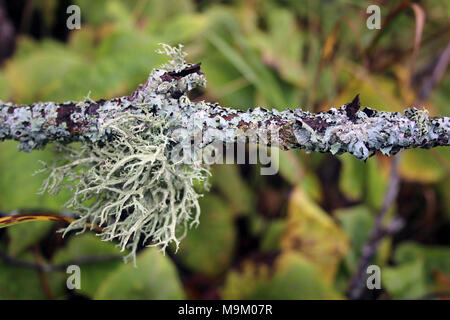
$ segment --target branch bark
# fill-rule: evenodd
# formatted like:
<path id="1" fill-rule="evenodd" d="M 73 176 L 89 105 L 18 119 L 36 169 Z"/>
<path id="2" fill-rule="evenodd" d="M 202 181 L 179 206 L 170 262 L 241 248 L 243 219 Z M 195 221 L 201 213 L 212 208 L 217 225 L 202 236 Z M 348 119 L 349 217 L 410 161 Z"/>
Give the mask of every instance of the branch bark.
<path id="1" fill-rule="evenodd" d="M 76 141 L 99 143 L 112 139 L 107 122 L 125 111 L 140 112 L 145 109 L 163 117 L 172 123 L 174 129 L 183 129 L 192 134 L 203 136 L 202 146 L 217 140 L 227 143 L 232 143 L 243 136 L 255 135 L 264 138 L 264 142 L 284 149 L 301 148 L 311 151 L 338 154 L 348 152 L 360 159 L 365 160 L 379 150 L 385 154 L 394 154 L 403 149 L 414 148 L 429 148 L 439 146 L 449 146 L 450 117 L 428 117 L 428 111 L 414 108 L 406 110 L 404 114 L 378 111 L 366 106 L 361 110 L 358 96 L 351 102 L 342 106 L 338 109 L 334 108 L 315 114 L 298 109 L 280 111 L 261 108 L 251 109 L 244 111 L 223 107 L 216 103 L 200 102 L 191 102 L 187 95 L 189 91 L 197 87 L 205 86 L 206 80 L 205 76 L 200 70 L 200 64 L 184 64 L 182 68 L 169 68 L 152 71 L 147 81 L 129 96 L 120 97 L 109 100 L 56 103 L 52 102 L 40 102 L 29 105 L 17 105 L 0 101 L 0 140 L 10 139 L 20 141 L 19 149 L 27 151 L 42 147 L 53 141 L 71 142 Z"/>

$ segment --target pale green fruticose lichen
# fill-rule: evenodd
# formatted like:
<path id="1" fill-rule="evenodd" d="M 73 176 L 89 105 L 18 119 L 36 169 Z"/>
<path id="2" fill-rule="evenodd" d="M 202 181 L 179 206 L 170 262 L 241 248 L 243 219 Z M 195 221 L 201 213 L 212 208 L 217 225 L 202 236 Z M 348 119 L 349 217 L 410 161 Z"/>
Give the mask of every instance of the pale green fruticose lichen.
<path id="1" fill-rule="evenodd" d="M 185 58 L 188 54 L 182 50 L 183 45 L 179 44 L 176 48 L 163 43 L 159 43 L 162 48 L 156 51 L 157 53 L 166 55 L 170 57 L 168 63 L 162 65 L 161 68 L 166 70 L 170 70 L 176 72 L 183 70 L 187 65 Z"/>
<path id="2" fill-rule="evenodd" d="M 135 254 L 139 244 L 147 243 L 151 246 L 159 246 L 163 252 L 172 241 L 177 249 L 181 239 L 185 236 L 188 228 L 199 224 L 200 209 L 198 200 L 200 196 L 193 185 L 198 182 L 207 188 L 208 168 L 200 165 L 187 165 L 171 161 L 170 154 L 175 142 L 167 134 L 170 124 L 158 116 L 143 111 L 139 113 L 126 112 L 104 124 L 103 129 L 110 131 L 111 141 L 106 142 L 101 146 L 91 143 L 85 143 L 78 149 L 61 145 L 65 160 L 56 166 L 47 168 L 51 173 L 42 186 L 42 191 L 57 193 L 63 188 L 69 188 L 72 192 L 72 197 L 66 205 L 77 213 L 78 218 L 64 230 L 64 234 L 72 230 L 80 230 L 84 232 L 89 224 L 102 227 L 104 231 L 98 235 L 105 241 L 117 240 L 123 250 L 130 249 L 130 254 L 125 257 L 126 262 L 129 258 L 135 259 Z"/>

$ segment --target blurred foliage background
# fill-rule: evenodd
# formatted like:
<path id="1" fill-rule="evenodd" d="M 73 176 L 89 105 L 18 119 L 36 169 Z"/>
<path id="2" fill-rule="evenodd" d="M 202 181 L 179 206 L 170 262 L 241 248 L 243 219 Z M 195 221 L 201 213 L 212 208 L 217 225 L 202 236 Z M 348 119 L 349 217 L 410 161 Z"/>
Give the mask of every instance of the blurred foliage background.
<path id="1" fill-rule="evenodd" d="M 299 107 L 315 112 L 344 104 L 360 92 L 362 104 L 382 110 L 401 111 L 413 105 L 426 106 L 432 116 L 450 115 L 450 76 L 442 62 L 450 37 L 450 3 L 445 0 L 428 1 L 286 0 L 215 1 L 197 0 L 73 0 L 0 0 L 0 99 L 18 103 L 108 98 L 128 94 L 145 81 L 150 71 L 166 60 L 155 53 L 159 43 L 184 44 L 190 62 L 200 62 L 208 80 L 207 89 L 193 93 L 192 99 L 217 101 L 226 106 L 244 109 L 259 106 L 281 109 Z M 163 255 L 154 249 L 142 248 L 137 259 L 138 268 L 121 263 L 121 254 L 114 244 L 102 242 L 92 232 L 63 238 L 56 232 L 65 223 L 44 221 L 31 222 L 0 229 L 0 299 L 74 299 L 78 298 L 159 299 L 334 299 L 345 298 L 348 286 L 385 194 L 392 160 L 379 154 L 363 163 L 347 155 L 307 154 L 301 150 L 280 153 L 280 172 L 273 176 L 260 176 L 259 165 L 218 165 L 213 168 L 212 190 L 201 199 L 201 225 L 189 233 L 178 252 Z M 363 299 L 394 299 L 450 297 L 450 164 L 448 147 L 430 150 L 409 150 L 402 154 L 399 168 L 401 176 L 400 192 L 388 218 L 399 215 L 406 223 L 401 231 L 382 240 L 374 261 L 382 270 L 382 289 L 364 292 Z M 1 142 L 0 147 L 0 211 L 5 215 L 16 213 L 65 213 L 63 205 L 67 196 L 36 195 L 43 177 L 32 173 L 40 167 L 38 160 L 52 161 L 53 153 L 48 149 L 29 153 L 17 152 L 16 142 Z M 75 262 L 81 264 L 81 290 L 67 290 L 65 264 Z M 81 7 L 82 29 L 70 31 L 66 28 L 67 8 L 71 3 Z M 382 30 L 369 30 L 366 26 L 368 4 L 378 4 L 381 9 Z M 55 266 L 49 273 L 35 267 L 37 263 Z"/>

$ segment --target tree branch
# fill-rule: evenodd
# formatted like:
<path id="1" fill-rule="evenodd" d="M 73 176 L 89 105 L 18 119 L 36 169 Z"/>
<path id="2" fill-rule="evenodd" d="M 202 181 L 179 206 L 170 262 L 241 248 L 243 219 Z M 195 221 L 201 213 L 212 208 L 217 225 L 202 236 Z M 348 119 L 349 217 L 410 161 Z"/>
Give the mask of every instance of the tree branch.
<path id="1" fill-rule="evenodd" d="M 144 108 L 163 117 L 172 123 L 174 129 L 184 129 L 191 134 L 203 136 L 201 147 L 217 140 L 230 144 L 243 136 L 255 135 L 269 144 L 283 149 L 302 148 L 308 151 L 327 152 L 338 154 L 348 152 L 360 159 L 365 160 L 379 150 L 384 154 L 394 154 L 403 149 L 414 148 L 427 148 L 449 145 L 450 117 L 434 118 L 428 116 L 428 111 L 414 108 L 406 110 L 404 114 L 378 111 L 368 107 L 360 110 L 359 96 L 346 105 L 315 114 L 298 109 L 281 111 L 258 108 L 245 111 L 222 107 L 218 103 L 198 102 L 191 102 L 186 95 L 193 88 L 205 86 L 206 80 L 205 76 L 200 70 L 200 64 L 190 64 L 184 63 L 158 70 L 153 70 L 145 84 L 141 86 L 129 96 L 120 97 L 109 100 L 56 103 L 52 102 L 40 102 L 29 105 L 16 105 L 0 101 L 0 140 L 10 139 L 20 141 L 19 149 L 28 151 L 45 146 L 48 142 L 57 141 L 69 142 L 76 141 L 99 143 L 112 139 L 107 123 L 125 111 L 140 113 Z"/>

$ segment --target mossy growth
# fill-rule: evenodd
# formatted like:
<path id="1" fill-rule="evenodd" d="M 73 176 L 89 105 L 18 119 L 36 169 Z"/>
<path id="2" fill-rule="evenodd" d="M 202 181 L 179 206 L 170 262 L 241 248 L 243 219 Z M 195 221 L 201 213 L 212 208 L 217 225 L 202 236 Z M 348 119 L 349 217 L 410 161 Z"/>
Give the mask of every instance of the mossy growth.
<path id="1" fill-rule="evenodd" d="M 81 147 L 58 145 L 64 158 L 52 167 L 47 166 L 43 170 L 49 172 L 49 177 L 44 181 L 41 192 L 47 191 L 53 194 L 57 193 L 63 188 L 69 188 L 73 194 L 67 205 L 79 217 L 63 230 L 65 234 L 73 229 L 83 233 L 89 226 L 99 226 L 104 230 L 98 235 L 105 241 L 118 241 L 122 250 L 129 249 L 130 253 L 125 256 L 125 260 L 134 259 L 139 245 L 158 246 L 163 252 L 172 241 L 177 249 L 180 242 L 190 227 L 196 226 L 199 222 L 200 209 L 198 199 L 201 195 L 197 191 L 199 183 L 201 187 L 207 188 L 208 167 L 194 164 L 188 165 L 172 161 L 170 155 L 175 145 L 169 134 L 170 123 L 158 116 L 143 109 L 139 112 L 126 112 L 104 124 L 102 128 L 108 132 L 111 139 L 101 144 L 83 143 Z"/>

